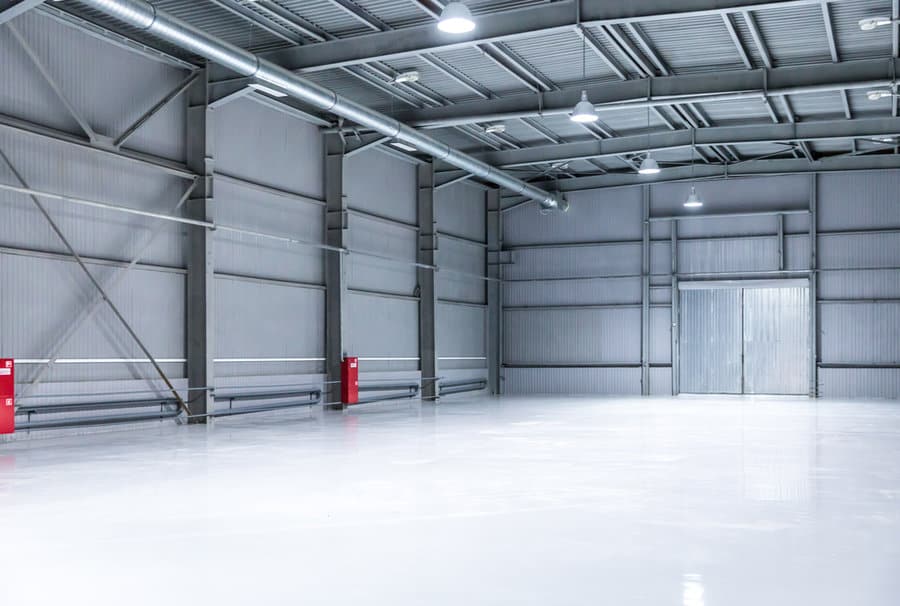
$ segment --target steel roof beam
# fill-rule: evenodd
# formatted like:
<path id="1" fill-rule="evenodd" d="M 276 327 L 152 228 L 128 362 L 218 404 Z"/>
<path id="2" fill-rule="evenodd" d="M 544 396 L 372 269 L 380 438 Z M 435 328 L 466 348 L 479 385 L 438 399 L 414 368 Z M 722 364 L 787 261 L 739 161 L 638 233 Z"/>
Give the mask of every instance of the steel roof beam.
<path id="1" fill-rule="evenodd" d="M 800 174 L 834 172 L 885 170 L 900 170 L 900 155 L 843 156 L 826 158 L 811 162 L 804 158 L 748 161 L 730 165 L 700 165 L 668 168 L 653 178 L 631 173 L 610 173 L 606 175 L 581 177 L 554 182 L 554 187 L 563 192 L 681 181 L 692 181 L 750 176 Z"/>
<path id="2" fill-rule="evenodd" d="M 1 25 L 43 4 L 44 0 L 0 0 L 0 25 Z"/>
<path id="3" fill-rule="evenodd" d="M 478 28 L 470 34 L 450 37 L 440 32 L 431 24 L 372 34 L 320 44 L 273 51 L 262 56 L 292 70 L 320 71 L 354 64 L 413 56 L 423 53 L 462 48 L 544 34 L 570 29 L 578 25 L 617 25 L 629 22 L 691 17 L 770 8 L 819 4 L 821 0 L 680 0 L 676 3 L 669 0 L 631 0 L 627 2 L 595 2 L 581 0 L 580 21 L 575 0 L 565 0 L 532 7 L 478 16 Z"/>
<path id="4" fill-rule="evenodd" d="M 900 70 L 900 59 L 868 59 L 834 64 L 782 67 L 769 69 L 741 70 L 652 78 L 649 89 L 647 79 L 616 82 L 586 87 L 599 112 L 606 111 L 663 106 L 679 103 L 699 103 L 743 99 L 762 99 L 766 96 L 770 97 L 886 86 L 890 86 L 894 79 L 894 73 Z M 462 124 L 542 116 L 568 114 L 580 98 L 581 86 L 543 93 L 539 100 L 534 94 L 517 95 L 494 99 L 463 102 L 451 106 L 401 112 L 398 118 L 417 127 L 439 128 Z"/>
<path id="5" fill-rule="evenodd" d="M 600 140 L 556 144 L 513 150 L 475 154 L 478 159 L 493 165 L 508 168 L 529 165 L 610 157 L 619 155 L 643 153 L 647 150 L 660 151 L 698 146 L 721 146 L 778 143 L 798 143 L 804 141 L 826 141 L 885 136 L 900 136 L 900 118 L 886 117 L 849 120 L 836 120 L 796 123 L 766 124 L 746 126 L 725 126 L 644 134 Z"/>

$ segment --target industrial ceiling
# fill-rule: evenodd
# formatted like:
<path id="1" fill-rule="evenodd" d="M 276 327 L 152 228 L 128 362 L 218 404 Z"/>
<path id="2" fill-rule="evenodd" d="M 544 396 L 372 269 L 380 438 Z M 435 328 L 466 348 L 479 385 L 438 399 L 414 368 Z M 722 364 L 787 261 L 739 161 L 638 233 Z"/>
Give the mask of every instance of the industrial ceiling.
<path id="1" fill-rule="evenodd" d="M 896 92 L 899 0 L 682 0 L 553 1 L 525 0 L 484 0 L 467 2 L 477 27 L 470 33 L 453 36 L 435 27 L 445 4 L 436 0 L 156 0 L 153 5 L 215 36 L 265 57 L 339 93 L 429 133 L 448 144 L 550 189 L 567 190 L 640 183 L 639 167 L 649 151 L 664 170 L 653 179 L 702 178 L 741 174 L 898 167 L 900 124 Z M 185 51 L 132 29 L 73 0 L 45 4 L 37 10 L 186 67 L 200 62 Z M 214 72 L 213 100 L 222 102 L 247 93 L 248 82 L 220 69 Z M 254 97 L 325 126 L 336 126 L 335 117 L 255 90 Z M 579 124 L 568 116 L 585 89 L 600 115 L 595 123 Z M 358 129 L 347 138 L 350 145 L 385 144 L 383 137 Z M 464 173 L 439 166 L 443 182 L 467 178 Z M 860 20 L 884 16 L 882 24 L 863 30 Z M 404 82 L 402 75 L 412 72 L 418 77 Z"/>

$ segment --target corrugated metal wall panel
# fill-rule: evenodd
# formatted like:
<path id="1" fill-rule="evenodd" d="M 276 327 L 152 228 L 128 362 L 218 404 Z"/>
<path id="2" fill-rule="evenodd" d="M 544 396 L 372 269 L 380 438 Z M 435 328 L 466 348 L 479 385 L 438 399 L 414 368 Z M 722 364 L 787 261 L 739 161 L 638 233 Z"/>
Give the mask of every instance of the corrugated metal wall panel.
<path id="1" fill-rule="evenodd" d="M 413 296 L 417 285 L 417 280 L 415 269 L 408 265 L 362 255 L 352 255 L 346 261 L 347 271 L 346 275 L 349 288 L 405 296 Z"/>
<path id="2" fill-rule="evenodd" d="M 818 284 L 819 300 L 838 299 L 859 299 L 900 298 L 900 270 L 877 270 L 875 271 L 859 271 L 823 272 L 819 274 Z"/>
<path id="3" fill-rule="evenodd" d="M 458 184 L 440 189 L 435 192 L 436 216 L 439 230 L 451 234 L 484 242 L 486 229 L 486 209 L 485 192 L 478 187 L 466 184 Z"/>
<path id="4" fill-rule="evenodd" d="M 483 276 L 486 260 L 486 249 L 482 246 L 464 241 L 444 237 L 439 239 L 439 251 L 440 267 L 449 271 L 463 272 L 477 276 Z"/>
<path id="5" fill-rule="evenodd" d="M 640 359 L 640 321 L 641 313 L 639 308 L 617 309 L 521 310 L 509 310 L 504 313 L 505 362 L 512 364 L 579 364 L 602 363 L 638 363 Z"/>
<path id="6" fill-rule="evenodd" d="M 819 319 L 821 330 L 821 362 L 826 363 L 857 364 L 900 364 L 900 303 L 888 303 L 872 304 L 868 303 L 846 304 L 820 304 Z"/>
<path id="7" fill-rule="evenodd" d="M 754 238 L 752 239 L 706 240 L 681 241 L 678 245 L 678 269 L 680 273 L 713 273 L 769 271 L 778 269 L 777 241 L 773 238 Z"/>
<path id="8" fill-rule="evenodd" d="M 810 256 L 809 251 L 810 239 L 808 235 L 804 234 L 802 235 L 793 235 L 785 237 L 784 248 L 784 256 L 785 269 L 792 270 L 808 270 L 810 267 Z"/>
<path id="9" fill-rule="evenodd" d="M 220 277 L 216 279 L 216 333 L 215 337 L 216 359 L 324 358 L 324 292 L 319 290 Z M 310 361 L 298 362 L 263 362 L 219 363 L 215 369 L 224 376 L 256 375 L 323 372 L 324 361 Z"/>
<path id="10" fill-rule="evenodd" d="M 818 254 L 819 268 L 861 268 L 894 267 L 900 266 L 900 233 L 873 233 L 871 234 L 834 235 L 822 237 Z"/>
<path id="11" fill-rule="evenodd" d="M 504 307 L 568 305 L 639 304 L 641 299 L 641 278 L 627 278 L 625 279 L 605 279 L 583 280 L 561 283 L 531 282 L 504 283 Z"/>
<path id="12" fill-rule="evenodd" d="M 710 288 L 708 289 L 684 290 L 680 292 L 680 385 L 682 393 L 725 393 L 738 394 L 742 392 L 741 368 L 742 335 L 741 322 L 741 289 Z"/>
<path id="13" fill-rule="evenodd" d="M 31 188 L 166 214 L 171 213 L 187 186 L 183 180 L 163 175 L 159 171 L 123 161 L 85 152 L 72 147 L 2 130 L 0 134 L 0 147 Z M 142 258 L 149 262 L 179 266 L 183 263 L 182 232 L 180 227 L 167 223 L 161 226 L 159 220 L 45 199 L 44 205 L 75 248 L 81 255 L 129 261 L 143 247 L 153 231 L 160 230 L 152 245 Z M 5 220 L 0 221 L 0 245 L 29 248 L 55 252 L 66 252 L 65 248 L 27 195 L 0 191 L 0 202 L 5 210 Z M 17 183 L 8 168 L 0 162 L 0 182 Z"/>
<path id="14" fill-rule="evenodd" d="M 512 252 L 512 264 L 504 266 L 504 278 L 510 279 L 577 277 L 593 277 L 624 276 L 640 274 L 641 269 L 640 252 L 640 243 L 621 245 L 607 245 L 587 247 L 545 248 L 521 249 Z M 547 286 L 551 288 L 559 288 L 560 284 Z"/>
<path id="15" fill-rule="evenodd" d="M 361 360 L 361 367 L 368 371 L 405 370 L 415 370 L 419 369 L 418 354 L 418 302 L 373 296 L 356 293 L 349 293 L 347 307 L 345 348 L 348 354 L 366 358 L 382 358 L 378 360 Z"/>
<path id="16" fill-rule="evenodd" d="M 608 395 L 641 395 L 641 370 L 636 368 L 507 368 L 504 371 L 504 393 L 513 395 L 524 394 L 552 394 L 556 395 L 577 394 Z"/>
<path id="17" fill-rule="evenodd" d="M 259 183 L 314 198 L 324 197 L 323 178 L 324 156 L 322 138 L 317 127 L 262 105 L 250 99 L 243 98 L 232 102 L 214 111 L 216 170 Z"/>
<path id="18" fill-rule="evenodd" d="M 16 19 L 13 25 L 35 52 L 76 110 L 97 133 L 114 138 L 122 133 L 167 92 L 186 76 L 184 72 L 115 47 L 33 11 Z M 4 85 L 0 94 L 0 107 L 4 113 L 79 134 L 81 130 L 6 27 L 0 31 L 0 73 L 4 73 Z M 176 101 L 157 115 L 129 140 L 128 147 L 176 159 L 184 157 L 184 108 Z"/>
<path id="19" fill-rule="evenodd" d="M 408 295 L 412 295 L 417 283 L 416 269 L 411 263 L 416 260 L 417 240 L 417 232 L 405 226 L 397 225 L 351 213 L 350 218 L 349 245 L 352 250 L 371 252 L 390 259 L 383 259 L 360 254 L 351 254 L 347 262 L 347 279 L 349 287 Z"/>
<path id="20" fill-rule="evenodd" d="M 824 174 L 819 177 L 818 227 L 820 231 L 867 229 L 890 227 L 900 227 L 900 206 L 897 202 L 897 192 L 900 188 L 900 171 L 831 174 Z"/>
<path id="21" fill-rule="evenodd" d="M 671 363 L 671 340 L 672 314 L 670 306 L 664 307 L 652 307 L 650 310 L 650 339 L 649 360 L 651 364 L 667 364 Z"/>
<path id="22" fill-rule="evenodd" d="M 773 237 L 777 232 L 777 218 L 773 216 L 763 216 L 759 217 L 728 218 L 714 219 L 683 219 L 678 221 L 678 238 L 704 237 L 745 236 L 768 236 Z"/>
<path id="23" fill-rule="evenodd" d="M 809 393 L 809 288 L 743 288 L 744 393 L 761 394 L 801 395 Z"/>
<path id="24" fill-rule="evenodd" d="M 324 237 L 324 210 L 322 206 L 263 192 L 223 180 L 216 187 L 216 220 L 224 225 L 237 226 L 263 233 L 288 236 L 315 242 L 322 242 Z M 249 276 L 317 283 L 323 283 L 324 259 L 325 252 L 320 249 L 254 236 L 218 230 L 216 236 L 215 262 L 217 271 Z"/>
<path id="25" fill-rule="evenodd" d="M 439 366 L 442 372 L 446 369 L 479 369 L 486 368 L 486 334 L 487 310 L 483 308 L 441 303 L 437 309 L 437 331 Z"/>
<path id="26" fill-rule="evenodd" d="M 846 369 L 824 368 L 819 371 L 820 396 L 827 398 L 881 398 L 896 399 L 900 398 L 900 369 Z"/>
<path id="27" fill-rule="evenodd" d="M 0 337 L 5 355 L 21 359 L 46 359 L 69 330 L 72 323 L 83 316 L 85 308 L 96 300 L 96 292 L 77 264 L 54 259 L 2 254 L 0 260 Z M 136 268 L 119 281 L 117 286 L 108 290 L 111 298 L 156 358 L 184 359 L 184 318 L 181 312 L 184 298 L 184 276 L 179 273 L 150 271 Z M 85 319 L 58 355 L 64 359 L 139 359 L 145 356 L 104 303 L 91 317 Z M 107 380 L 137 378 L 154 375 L 151 367 L 145 364 L 104 364 L 57 365 L 45 378 L 50 381 L 75 379 L 86 380 Z M 122 269 L 90 264 L 89 268 L 101 283 L 108 284 L 114 273 Z M 29 380 L 35 367 L 27 365 L 17 378 L 22 382 Z M 182 376 L 182 363 L 168 366 L 174 377 Z"/>
<path id="28" fill-rule="evenodd" d="M 344 171 L 344 194 L 350 207 L 368 211 L 386 217 L 413 224 L 417 223 L 416 180 L 416 167 L 408 162 L 394 158 L 376 150 L 361 153 L 346 160 Z"/>
<path id="29" fill-rule="evenodd" d="M 570 242 L 584 242 L 640 240 L 642 234 L 641 221 L 641 209 L 642 193 L 640 188 L 574 192 L 567 194 L 571 207 L 569 213 L 553 213 L 542 216 L 534 205 L 526 205 L 504 214 L 504 243 L 508 246 Z"/>

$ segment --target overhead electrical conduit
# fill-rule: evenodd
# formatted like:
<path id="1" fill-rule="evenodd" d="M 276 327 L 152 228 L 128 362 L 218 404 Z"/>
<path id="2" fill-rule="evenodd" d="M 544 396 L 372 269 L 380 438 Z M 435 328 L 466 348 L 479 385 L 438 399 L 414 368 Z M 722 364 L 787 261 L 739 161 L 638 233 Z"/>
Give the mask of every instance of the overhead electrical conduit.
<path id="1" fill-rule="evenodd" d="M 278 88 L 298 100 L 376 131 L 394 140 L 408 144 L 423 152 L 519 195 L 535 200 L 545 209 L 567 208 L 555 196 L 455 149 L 396 120 L 337 94 L 271 62 L 261 59 L 250 52 L 216 38 L 159 10 L 144 0 L 79 0 L 83 4 L 102 12 L 128 25 L 183 48 L 245 76 Z"/>

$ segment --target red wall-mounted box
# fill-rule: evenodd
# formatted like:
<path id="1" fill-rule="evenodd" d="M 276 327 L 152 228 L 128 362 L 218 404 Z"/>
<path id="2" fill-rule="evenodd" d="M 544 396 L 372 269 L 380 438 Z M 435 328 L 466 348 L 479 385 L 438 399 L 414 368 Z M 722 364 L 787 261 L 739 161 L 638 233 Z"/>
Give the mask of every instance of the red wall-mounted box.
<path id="1" fill-rule="evenodd" d="M 359 371 L 358 357 L 347 357 L 343 359 L 341 369 L 341 395 L 343 404 L 354 404 L 359 402 L 359 383 L 358 379 Z"/>
<path id="2" fill-rule="evenodd" d="M 14 433 L 15 427 L 15 383 L 14 360 L 10 359 L 0 359 L 0 434 L 9 434 Z"/>

